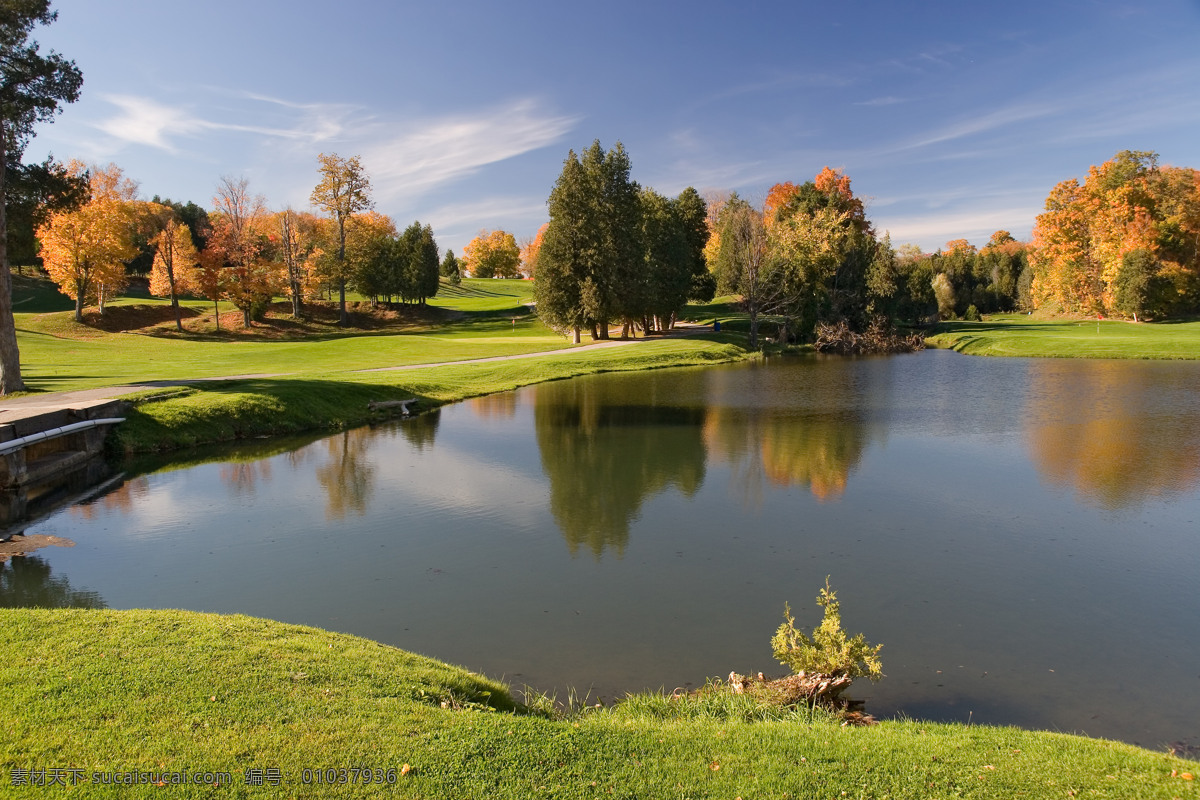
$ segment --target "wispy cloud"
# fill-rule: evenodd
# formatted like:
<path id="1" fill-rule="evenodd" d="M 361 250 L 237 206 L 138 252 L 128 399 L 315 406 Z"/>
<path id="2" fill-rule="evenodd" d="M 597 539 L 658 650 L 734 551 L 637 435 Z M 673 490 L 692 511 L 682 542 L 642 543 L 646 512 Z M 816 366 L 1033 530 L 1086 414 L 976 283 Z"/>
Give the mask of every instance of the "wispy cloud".
<path id="1" fill-rule="evenodd" d="M 938 128 L 924 132 L 895 146 L 893 152 L 918 149 L 974 136 L 1037 119 L 1051 116 L 1060 112 L 1061 108 L 1048 103 L 1027 103 L 1010 105 L 980 116 L 960 119 L 951 122 Z"/>
<path id="2" fill-rule="evenodd" d="M 104 99 L 119 109 L 119 114 L 96 123 L 96 127 L 113 137 L 126 143 L 146 145 L 172 152 L 177 152 L 169 138 L 193 135 L 203 127 L 203 122 L 182 109 L 168 106 L 147 98 L 128 95 L 105 95 Z"/>
<path id="3" fill-rule="evenodd" d="M 556 142 L 576 124 L 578 117 L 557 115 L 544 112 L 531 100 L 519 100 L 507 106 L 491 109 L 478 114 L 432 119 L 406 131 L 394 134 L 377 129 L 365 132 L 361 154 L 363 162 L 370 172 L 377 199 L 385 201 L 418 195 L 432 188 L 474 173 L 486 165 L 505 160 Z"/>
<path id="4" fill-rule="evenodd" d="M 481 228 L 493 229 L 500 226 L 512 225 L 530 227 L 532 221 L 545 220 L 548 214 L 545 198 L 498 196 L 467 202 L 443 205 L 429 212 L 429 222 L 436 230 L 454 234 L 472 235 Z M 521 231 L 517 229 L 514 233 L 521 235 Z"/>
<path id="5" fill-rule="evenodd" d="M 1011 206 L 1000 208 L 964 208 L 955 212 L 940 212 L 893 216 L 881 214 L 872 218 L 876 229 L 890 233 L 893 244 L 909 242 L 917 243 L 928 249 L 938 247 L 944 242 L 958 238 L 965 238 L 977 244 L 984 244 L 991 233 L 1001 229 L 1008 230 L 1019 238 L 1028 236 L 1035 218 L 1043 210 L 1036 204 L 1021 206 Z"/>
<path id="6" fill-rule="evenodd" d="M 182 107 L 168 105 L 145 96 L 103 94 L 103 99 L 119 109 L 119 113 L 95 123 L 95 127 L 124 143 L 150 146 L 172 153 L 179 153 L 178 139 L 195 137 L 208 132 L 225 131 L 316 143 L 337 136 L 346 126 L 339 120 L 347 114 L 347 107 L 311 105 L 291 107 L 304 112 L 292 125 L 284 127 L 227 122 L 200 118 Z M 252 100 L 278 102 L 259 96 L 250 96 Z"/>
<path id="7" fill-rule="evenodd" d="M 908 102 L 906 99 L 893 96 L 876 97 L 869 100 L 852 103 L 853 105 L 860 106 L 872 107 L 891 106 Z"/>

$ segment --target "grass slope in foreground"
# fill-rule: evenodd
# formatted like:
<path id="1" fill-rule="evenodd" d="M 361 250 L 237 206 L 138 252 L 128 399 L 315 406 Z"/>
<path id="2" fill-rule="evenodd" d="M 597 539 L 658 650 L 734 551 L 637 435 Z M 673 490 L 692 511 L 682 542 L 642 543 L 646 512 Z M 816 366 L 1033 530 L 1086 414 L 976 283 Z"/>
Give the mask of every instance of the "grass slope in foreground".
<path id="1" fill-rule="evenodd" d="M 560 722 L 524 713 L 503 686 L 454 667 L 356 637 L 252 618 L 173 611 L 4 610 L 0 612 L 1 677 L 7 690 L 2 758 L 6 788 L 14 769 L 57 767 L 93 772 L 230 772 L 233 780 L 227 787 L 170 786 L 170 797 L 292 797 L 303 796 L 441 798 L 619 797 L 827 798 L 1023 797 L 1196 798 L 1196 782 L 1186 780 L 1200 765 L 1120 743 L 1007 728 L 900 722 L 846 729 L 819 714 L 798 713 L 764 720 L 743 705 L 718 708 L 646 696 Z M 303 785 L 303 769 L 354 767 L 396 771 L 393 785 Z M 288 782 L 277 787 L 245 785 L 245 770 L 278 768 Z M 79 783 L 69 793 L 75 798 L 128 796 L 128 789 Z M 39 795 L 47 789 L 8 789 L 12 796 Z"/>
<path id="2" fill-rule="evenodd" d="M 990 316 L 981 322 L 948 322 L 939 324 L 934 334 L 926 337 L 927 344 L 973 355 L 997 356 L 1100 358 L 1127 359 L 1200 359 L 1200 321 L 1149 323 L 1132 323 L 1114 320 L 1042 319 L 1025 315 L 1011 314 Z"/>

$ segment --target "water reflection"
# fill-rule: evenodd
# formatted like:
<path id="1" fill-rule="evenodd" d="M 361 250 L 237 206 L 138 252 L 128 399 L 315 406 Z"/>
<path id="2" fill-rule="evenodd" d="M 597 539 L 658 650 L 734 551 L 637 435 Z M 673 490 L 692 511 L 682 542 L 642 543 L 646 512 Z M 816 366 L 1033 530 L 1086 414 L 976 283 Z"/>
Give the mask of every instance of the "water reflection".
<path id="1" fill-rule="evenodd" d="M 503 392 L 497 394 L 481 396 L 468 401 L 471 408 L 480 418 L 510 418 L 515 416 L 518 405 L 516 392 Z"/>
<path id="2" fill-rule="evenodd" d="M 267 459 L 250 461 L 234 461 L 222 464 L 219 469 L 220 480 L 231 489 L 235 496 L 251 496 L 255 494 L 257 486 L 260 481 L 264 483 L 269 482 L 272 477 L 271 461 Z"/>
<path id="3" fill-rule="evenodd" d="M 628 540 L 630 525 L 638 516 L 644 500 L 673 486 L 690 498 L 704 482 L 705 452 L 701 434 L 705 415 L 704 409 L 655 404 L 654 378 L 641 381 L 622 381 L 617 391 L 615 383 L 580 380 L 542 384 L 536 387 L 534 405 L 535 428 L 543 469 L 550 483 L 550 509 L 573 556 L 584 546 L 598 559 L 608 547 L 622 555 Z"/>
<path id="4" fill-rule="evenodd" d="M 101 511 L 116 511 L 127 514 L 133 510 L 135 504 L 147 497 L 149 493 L 150 483 L 145 475 L 122 481 L 120 485 L 96 498 L 70 507 L 70 514 L 86 520 L 96 519 Z"/>
<path id="5" fill-rule="evenodd" d="M 76 608 L 101 609 L 107 606 L 97 592 L 73 589 L 66 578 L 53 576 L 51 566 L 39 556 L 15 556 L 7 561 L 0 561 L 0 608 Z"/>
<path id="6" fill-rule="evenodd" d="M 437 434 L 441 416 L 441 409 L 438 408 L 392 426 L 386 426 L 380 429 L 388 432 L 397 431 L 418 451 L 424 451 L 432 448 Z"/>
<path id="7" fill-rule="evenodd" d="M 732 465 L 739 494 L 747 505 L 757 505 L 761 502 L 764 484 L 780 487 L 797 486 L 809 489 L 816 498 L 823 501 L 839 497 L 845 491 L 849 476 L 861 459 L 868 443 L 865 425 L 854 413 L 832 412 L 821 414 L 795 415 L 780 409 L 749 409 L 721 408 L 710 411 L 704 429 L 704 440 L 712 459 Z"/>
<path id="8" fill-rule="evenodd" d="M 1194 398 L 1200 390 L 1200 371 L 1183 369 L 1171 364 L 1136 364 L 1108 361 L 1071 363 L 1049 362 L 1035 364 L 1030 377 L 1032 389 L 1026 409 L 1026 435 L 1034 462 L 1046 480 L 1055 485 L 1073 488 L 1082 498 L 1109 509 L 1140 505 L 1149 498 L 1181 493 L 1200 486 L 1200 413 Z"/>
<path id="9" fill-rule="evenodd" d="M 714 373 L 712 390 L 720 402 L 707 412 L 703 440 L 713 461 L 732 467 L 735 489 L 744 504 L 754 506 L 761 504 L 765 486 L 806 488 L 820 501 L 835 499 L 845 492 L 849 477 L 862 459 L 870 439 L 863 399 L 881 407 L 886 401 L 886 373 L 852 361 L 812 360 L 791 371 L 792 380 L 780 382 L 779 375 L 760 370 Z M 736 386 L 727 385 L 731 377 L 742 378 Z"/>
<path id="10" fill-rule="evenodd" d="M 368 456 L 369 446 L 374 438 L 374 430 L 367 428 L 358 428 L 327 438 L 325 442 L 328 452 L 327 461 L 315 470 L 316 478 L 326 493 L 325 515 L 328 520 L 341 519 L 351 512 L 360 515 L 365 514 L 374 486 L 375 469 Z"/>

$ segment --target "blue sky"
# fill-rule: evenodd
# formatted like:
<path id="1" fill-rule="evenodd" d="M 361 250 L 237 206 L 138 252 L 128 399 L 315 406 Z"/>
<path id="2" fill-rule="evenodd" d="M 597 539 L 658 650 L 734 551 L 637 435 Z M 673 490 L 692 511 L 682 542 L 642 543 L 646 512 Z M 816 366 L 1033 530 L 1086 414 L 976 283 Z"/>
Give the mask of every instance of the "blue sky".
<path id="1" fill-rule="evenodd" d="M 774 182 L 810 180 L 825 164 L 846 171 L 878 231 L 931 250 L 961 236 L 981 245 L 999 227 L 1025 240 L 1051 186 L 1125 149 L 1157 151 L 1162 163 L 1200 167 L 1200 0 L 977 2 L 625 2 L 399 2 L 283 0 L 176 2 L 170 0 L 55 0 L 59 21 L 34 33 L 36 40 L 74 60 L 84 73 L 83 96 L 51 124 L 40 126 L 26 159 L 46 155 L 120 165 L 142 191 L 208 206 L 220 176 L 245 176 L 272 208 L 307 208 L 320 152 L 361 156 L 373 183 L 376 208 L 404 226 L 416 219 L 432 224 L 440 245 L 458 250 L 483 227 L 530 237 L 547 218 L 546 200 L 569 150 L 621 141 L 631 156 L 634 180 L 672 196 L 689 185 L 761 199 Z"/>

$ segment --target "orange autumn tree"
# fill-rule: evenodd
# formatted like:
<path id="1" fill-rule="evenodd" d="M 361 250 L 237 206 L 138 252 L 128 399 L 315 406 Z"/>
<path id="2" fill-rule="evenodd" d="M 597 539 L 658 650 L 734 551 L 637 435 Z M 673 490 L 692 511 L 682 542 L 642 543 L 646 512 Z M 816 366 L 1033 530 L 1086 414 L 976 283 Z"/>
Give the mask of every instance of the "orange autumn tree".
<path id="1" fill-rule="evenodd" d="M 1053 303 L 1070 312 L 1119 314 L 1137 319 L 1140 313 L 1158 316 L 1200 311 L 1200 172 L 1191 168 L 1159 167 L 1156 153 L 1124 150 L 1103 164 L 1091 167 L 1082 185 L 1075 178 L 1057 184 L 1046 199 L 1045 212 L 1036 219 L 1030 264 L 1034 277 L 1032 293 L 1037 306 Z"/>
<path id="2" fill-rule="evenodd" d="M 151 203 L 151 214 L 159 224 L 160 230 L 152 241 L 155 251 L 150 277 L 150 293 L 155 296 L 169 297 L 174 313 L 177 331 L 182 332 L 181 311 L 178 301 L 179 293 L 191 294 L 199 290 L 195 275 L 199 260 L 188 226 L 177 219 L 173 210 L 169 207 Z"/>
<path id="3" fill-rule="evenodd" d="M 90 193 L 89 201 L 76 210 L 54 213 L 37 232 L 45 269 L 65 295 L 75 300 L 75 321 L 82 322 L 82 307 L 89 302 L 96 302 L 103 314 L 104 303 L 125 285 L 125 262 L 137 254 L 133 239 L 135 202 L 137 184 L 125 178 L 116 164 L 88 169 L 80 162 L 71 161 L 66 168 L 74 176 L 87 176 Z"/>
<path id="4" fill-rule="evenodd" d="M 281 264 L 272 259 L 268 235 L 270 223 L 262 196 L 250 195 L 247 178 L 221 177 L 213 202 L 215 209 L 210 217 L 212 229 L 204 255 L 201 279 L 205 294 L 215 302 L 222 297 L 232 302 L 243 314 L 243 326 L 249 329 L 253 320 L 264 315 L 272 298 L 285 284 Z"/>
<path id="5" fill-rule="evenodd" d="M 544 235 L 550 223 L 544 223 L 538 230 L 535 236 L 524 245 L 521 249 L 521 263 L 525 276 L 532 279 L 536 272 L 537 261 L 537 257 L 543 242 Z"/>
<path id="6" fill-rule="evenodd" d="M 769 190 L 763 205 L 764 222 L 769 225 L 773 224 L 780 209 L 788 205 L 800 192 L 800 187 L 791 181 L 774 184 Z"/>
<path id="7" fill-rule="evenodd" d="M 490 231 L 483 230 L 464 249 L 464 260 L 473 278 L 516 278 L 520 276 L 519 268 L 521 260 L 521 255 L 513 234 L 500 230 Z"/>

